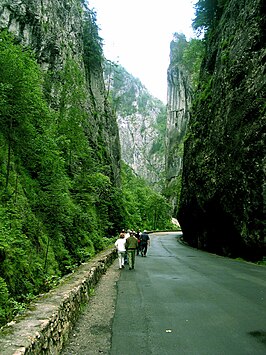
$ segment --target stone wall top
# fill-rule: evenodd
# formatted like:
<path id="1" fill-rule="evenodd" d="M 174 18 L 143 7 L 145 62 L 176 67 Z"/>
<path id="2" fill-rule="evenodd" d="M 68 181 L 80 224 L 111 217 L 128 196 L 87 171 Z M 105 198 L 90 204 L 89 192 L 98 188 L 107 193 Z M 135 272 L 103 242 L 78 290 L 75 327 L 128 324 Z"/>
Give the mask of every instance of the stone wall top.
<path id="1" fill-rule="evenodd" d="M 65 340 L 68 336 L 69 332 L 79 315 L 82 305 L 86 303 L 89 299 L 93 288 L 97 283 L 101 276 L 112 263 L 116 257 L 116 250 L 112 248 L 105 251 L 99 254 L 92 260 L 83 264 L 73 273 L 63 278 L 59 286 L 47 293 L 40 296 L 37 301 L 33 302 L 25 313 L 17 317 L 11 322 L 1 329 L 0 336 L 0 343 L 1 355 L 38 354 L 59 354 Z"/>

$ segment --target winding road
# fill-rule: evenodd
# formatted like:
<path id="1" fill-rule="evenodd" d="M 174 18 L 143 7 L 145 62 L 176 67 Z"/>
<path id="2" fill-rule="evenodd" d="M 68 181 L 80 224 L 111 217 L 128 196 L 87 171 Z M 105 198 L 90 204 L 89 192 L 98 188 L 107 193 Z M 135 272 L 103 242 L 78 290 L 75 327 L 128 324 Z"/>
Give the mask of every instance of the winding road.
<path id="1" fill-rule="evenodd" d="M 137 256 L 135 270 L 124 269 L 117 284 L 118 290 L 115 312 L 112 328 L 112 340 L 111 355 L 173 355 L 181 354 L 196 355 L 246 355 L 266 354 L 266 267 L 222 257 L 191 248 L 179 242 L 180 233 L 159 233 L 151 235 L 151 245 L 146 258 Z"/>

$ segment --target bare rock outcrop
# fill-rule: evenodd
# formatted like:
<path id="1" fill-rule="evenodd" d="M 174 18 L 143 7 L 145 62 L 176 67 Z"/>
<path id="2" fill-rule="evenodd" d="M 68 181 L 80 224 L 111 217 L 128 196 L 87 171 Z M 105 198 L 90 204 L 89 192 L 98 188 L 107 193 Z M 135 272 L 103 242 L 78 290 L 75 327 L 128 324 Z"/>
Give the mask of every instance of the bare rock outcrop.
<path id="1" fill-rule="evenodd" d="M 165 165 L 166 175 L 166 192 L 168 199 L 172 206 L 175 214 L 177 211 L 178 197 L 177 192 L 179 184 L 180 186 L 183 162 L 183 144 L 190 116 L 191 103 L 192 99 L 192 89 L 188 73 L 180 61 L 176 57 L 176 52 L 181 51 L 183 38 L 177 38 L 171 42 L 170 51 L 170 63 L 167 74 L 168 91 L 167 100 L 167 118 L 166 141 L 166 161 Z"/>

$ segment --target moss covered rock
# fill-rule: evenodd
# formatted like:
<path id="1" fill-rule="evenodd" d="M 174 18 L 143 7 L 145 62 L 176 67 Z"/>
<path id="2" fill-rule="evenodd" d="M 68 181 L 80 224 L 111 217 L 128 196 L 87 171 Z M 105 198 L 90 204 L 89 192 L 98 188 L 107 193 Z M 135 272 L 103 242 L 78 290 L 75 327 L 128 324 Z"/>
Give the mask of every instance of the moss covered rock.
<path id="1" fill-rule="evenodd" d="M 188 137 L 185 144 L 183 186 L 178 215 L 186 240 L 194 246 L 229 256 L 240 256 L 254 260 L 261 258 L 265 253 L 265 127 L 265 6 L 261 0 L 249 1 L 232 0 L 227 2 L 220 18 L 215 27 L 209 29 L 206 39 L 206 52 L 202 67 L 199 87 L 193 108 Z"/>

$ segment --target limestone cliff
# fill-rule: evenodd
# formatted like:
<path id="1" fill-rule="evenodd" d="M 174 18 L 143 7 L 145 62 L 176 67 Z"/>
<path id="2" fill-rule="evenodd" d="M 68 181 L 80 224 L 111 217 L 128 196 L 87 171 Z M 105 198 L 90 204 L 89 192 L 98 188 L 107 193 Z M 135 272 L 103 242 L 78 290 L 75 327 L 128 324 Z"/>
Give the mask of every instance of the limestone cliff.
<path id="1" fill-rule="evenodd" d="M 178 36 L 171 42 L 170 49 L 170 63 L 167 74 L 168 93 L 167 98 L 167 118 L 166 141 L 166 162 L 165 166 L 166 172 L 166 194 L 173 208 L 174 213 L 177 213 L 178 196 L 177 191 L 179 186 L 182 172 L 183 152 L 183 141 L 187 130 L 187 126 L 189 121 L 192 95 L 192 85 L 188 74 L 178 55 L 175 55 L 181 51 L 182 51 L 182 46 L 185 40 L 182 36 Z"/>
<path id="2" fill-rule="evenodd" d="M 96 33 L 94 14 L 79 0 L 0 0 L 0 29 L 6 29 L 15 35 L 17 39 L 23 46 L 31 48 L 35 52 L 37 60 L 46 74 L 45 88 L 48 100 L 53 108 L 63 113 L 65 117 L 73 114 L 74 106 L 74 92 L 78 96 L 76 104 L 87 113 L 87 133 L 92 149 L 99 150 L 102 141 L 106 147 L 105 158 L 111 169 L 110 178 L 119 184 L 119 173 L 120 151 L 118 130 L 116 120 L 106 100 L 106 96 L 101 59 L 101 48 L 92 38 Z"/>
<path id="3" fill-rule="evenodd" d="M 255 260 L 265 255 L 265 130 L 266 121 L 265 110 L 265 4 L 262 0 L 233 0 L 223 2 L 224 6 L 219 18 L 207 31 L 206 44 L 206 52 L 201 72 L 200 83 L 194 104 L 189 127 L 189 136 L 185 144 L 183 183 L 178 219 L 182 227 L 185 240 L 194 246 L 230 256 L 240 256 Z"/>
<path id="4" fill-rule="evenodd" d="M 164 156 L 165 148 L 164 144 L 166 121 L 166 112 L 165 105 L 159 100 L 153 97 L 139 80 L 126 71 L 122 66 L 110 63 L 106 63 L 105 74 L 105 78 L 107 89 L 117 115 L 118 119 L 119 132 L 121 145 L 121 154 L 123 159 L 136 173 L 147 181 L 156 188 L 160 190 L 162 181 L 162 175 L 164 171 Z"/>

